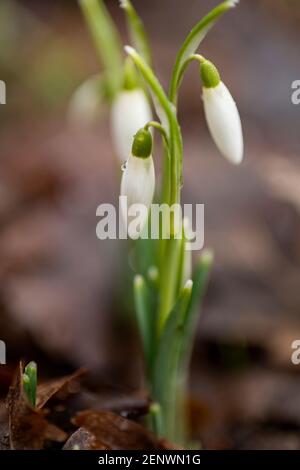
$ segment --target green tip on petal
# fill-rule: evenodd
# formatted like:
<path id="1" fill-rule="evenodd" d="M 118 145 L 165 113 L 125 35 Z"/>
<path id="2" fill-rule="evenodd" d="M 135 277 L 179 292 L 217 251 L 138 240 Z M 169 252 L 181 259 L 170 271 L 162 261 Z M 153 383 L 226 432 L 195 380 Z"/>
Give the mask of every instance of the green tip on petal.
<path id="1" fill-rule="evenodd" d="M 205 60 L 201 65 L 201 77 L 203 84 L 204 87 L 209 88 L 214 88 L 219 85 L 220 81 L 220 77 L 219 73 L 217 69 L 213 63 L 207 60 Z"/>
<path id="2" fill-rule="evenodd" d="M 149 158 L 152 152 L 152 136 L 150 131 L 146 129 L 140 129 L 135 136 L 134 139 L 132 147 L 132 155 L 136 157 L 143 158 Z"/>

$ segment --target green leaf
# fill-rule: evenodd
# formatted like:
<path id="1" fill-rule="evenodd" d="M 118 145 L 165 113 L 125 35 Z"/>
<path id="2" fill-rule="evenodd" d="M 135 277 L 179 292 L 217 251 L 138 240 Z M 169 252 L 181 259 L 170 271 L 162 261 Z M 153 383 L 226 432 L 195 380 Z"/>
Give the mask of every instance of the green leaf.
<path id="1" fill-rule="evenodd" d="M 24 390 L 28 399 L 32 406 L 36 406 L 36 400 L 37 378 L 37 365 L 36 363 L 32 361 L 25 368 L 23 376 L 23 384 Z"/>
<path id="2" fill-rule="evenodd" d="M 181 289 L 177 290 L 178 275 L 180 264 L 182 240 L 172 237 L 166 241 L 164 249 L 165 251 L 165 256 L 160 275 L 160 298 L 158 316 L 158 333 L 160 334 L 164 326 L 176 299 Z"/>
<path id="3" fill-rule="evenodd" d="M 147 370 L 147 375 L 149 376 L 151 370 L 155 345 L 155 310 L 153 307 L 153 301 L 150 290 L 146 284 L 144 277 L 140 275 L 136 275 L 134 279 L 134 295 L 136 315 L 143 346 L 144 354 Z"/>
<path id="4" fill-rule="evenodd" d="M 213 259 L 211 251 L 205 251 L 201 256 L 192 281 L 187 282 L 178 301 L 169 316 L 164 328 L 158 345 L 154 369 L 153 384 L 153 396 L 160 404 L 163 411 L 163 421 L 168 428 L 163 431 L 169 435 L 174 432 L 173 438 L 177 439 L 179 434 L 175 433 L 174 412 L 175 409 L 182 409 L 176 404 L 183 398 L 181 394 L 185 385 L 189 362 L 192 350 L 196 328 L 196 323 L 198 319 L 199 306 L 203 299 Z M 182 415 L 181 420 L 185 419 Z"/>
<path id="5" fill-rule="evenodd" d="M 152 60 L 151 55 L 151 50 L 146 32 L 142 21 L 138 15 L 132 4 L 130 0 L 120 0 L 121 7 L 125 10 L 127 18 L 128 28 L 130 32 L 132 40 L 134 46 L 149 65 L 151 65 Z"/>
<path id="6" fill-rule="evenodd" d="M 171 416 L 174 412 L 176 402 L 177 398 L 176 394 L 178 382 L 178 364 L 180 360 L 181 348 L 181 340 L 183 328 L 183 324 L 190 301 L 192 290 L 192 281 L 188 281 L 183 289 L 179 298 L 172 310 L 165 325 L 159 340 L 155 361 L 153 376 L 153 397 L 161 406 L 163 414 L 163 421 L 168 429 L 164 429 L 165 434 L 170 434 L 172 426 L 171 422 L 174 416 Z"/>
<path id="7" fill-rule="evenodd" d="M 149 413 L 151 421 L 151 427 L 156 436 L 162 436 L 163 434 L 163 430 L 162 413 L 161 406 L 157 403 L 153 403 L 151 406 L 150 404 Z"/>
<path id="8" fill-rule="evenodd" d="M 170 96 L 170 101 L 176 105 L 178 90 L 182 76 L 182 71 L 185 67 L 185 64 L 191 54 L 194 54 L 197 50 L 202 41 L 210 30 L 221 16 L 226 12 L 235 6 L 238 2 L 238 0 L 228 0 L 223 2 L 208 13 L 192 30 L 187 37 L 178 53 L 172 74 L 169 96 Z"/>
<path id="9" fill-rule="evenodd" d="M 107 77 L 107 83 L 109 88 L 109 92 L 112 98 L 122 87 L 123 77 L 123 68 L 122 47 L 118 32 L 104 4 L 103 0 L 78 0 L 93 38 L 101 61 L 104 67 L 104 72 Z"/>
<path id="10" fill-rule="evenodd" d="M 206 290 L 212 265 L 213 261 L 213 253 L 209 250 L 205 250 L 201 255 L 197 264 L 193 278 L 193 287 L 191 296 L 184 321 L 184 325 L 182 337 L 180 360 L 180 367 L 183 372 L 187 371 L 194 342 L 194 338 L 198 319 L 199 319 L 199 308 L 203 300 Z"/>

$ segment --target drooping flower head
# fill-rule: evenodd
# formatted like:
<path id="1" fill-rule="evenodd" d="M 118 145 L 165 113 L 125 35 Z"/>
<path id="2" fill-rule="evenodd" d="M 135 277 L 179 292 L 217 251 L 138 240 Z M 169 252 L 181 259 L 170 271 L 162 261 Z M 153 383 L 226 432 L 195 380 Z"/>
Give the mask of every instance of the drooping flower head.
<path id="1" fill-rule="evenodd" d="M 121 196 L 126 196 L 126 200 L 122 198 L 121 209 L 123 220 L 127 226 L 128 216 L 134 216 L 138 211 L 139 215 L 139 221 L 138 226 L 130 222 L 128 226 L 128 233 L 131 238 L 135 239 L 139 237 L 147 220 L 150 206 L 152 202 L 155 188 L 155 175 L 153 159 L 151 154 L 152 150 L 152 136 L 149 130 L 141 129 L 136 134 L 133 142 L 131 154 L 128 159 L 122 176 L 121 187 Z"/>
<path id="2" fill-rule="evenodd" d="M 152 114 L 150 105 L 143 89 L 135 87 L 136 88 L 121 91 L 116 97 L 112 105 L 111 114 L 111 131 L 113 139 L 113 143 L 117 157 L 121 163 L 127 162 L 126 161 L 131 152 L 132 142 L 134 135 L 148 122 L 152 120 Z"/>
<path id="3" fill-rule="evenodd" d="M 238 164 L 242 161 L 244 148 L 243 143 L 243 138 L 241 122 L 237 106 L 228 89 L 221 80 L 217 68 L 209 61 L 205 59 L 201 65 L 201 75 L 203 86 L 203 97 L 205 116 L 211 135 L 220 152 L 233 164 Z"/>

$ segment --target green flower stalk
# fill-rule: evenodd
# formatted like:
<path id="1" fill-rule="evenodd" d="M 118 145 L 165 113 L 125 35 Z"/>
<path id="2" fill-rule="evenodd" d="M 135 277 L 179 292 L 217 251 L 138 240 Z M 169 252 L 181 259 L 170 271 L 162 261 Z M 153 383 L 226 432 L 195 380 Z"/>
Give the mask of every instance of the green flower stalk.
<path id="1" fill-rule="evenodd" d="M 121 179 L 121 195 L 127 197 L 127 205 L 121 208 L 125 217 L 136 204 L 141 204 L 146 208 L 140 219 L 140 230 L 128 229 L 129 234 L 135 241 L 138 257 L 143 268 L 135 274 L 133 282 L 136 314 L 143 348 L 146 381 L 153 403 L 150 409 L 149 424 L 156 433 L 184 445 L 187 441 L 187 428 L 185 407 L 189 364 L 200 306 L 204 296 L 213 261 L 213 254 L 207 249 L 201 253 L 193 271 L 188 242 L 189 221 L 177 217 L 174 209 L 180 205 L 184 156 L 182 135 L 177 113 L 177 103 L 180 86 L 189 65 L 195 61 L 200 65 L 199 81 L 202 85 L 202 94 L 206 119 L 212 137 L 222 154 L 232 163 L 239 164 L 243 156 L 243 139 L 240 119 L 237 108 L 215 65 L 196 52 L 202 41 L 220 17 L 239 2 L 235 0 L 223 1 L 196 24 L 183 43 L 177 55 L 171 77 L 168 94 L 162 87 L 152 67 L 151 49 L 142 23 L 130 0 L 121 0 L 121 6 L 126 14 L 128 28 L 133 45 L 124 47 L 127 57 L 123 56 L 116 31 L 102 0 L 79 0 L 99 52 L 106 79 L 113 79 L 108 88 L 107 102 L 110 107 L 112 135 L 115 148 L 121 162 L 126 162 Z M 159 240 L 143 239 L 141 235 L 151 212 L 151 205 L 156 189 L 157 201 L 168 206 L 170 212 L 166 231 L 160 221 Z M 162 185 L 158 188 L 154 165 L 153 137 L 155 130 L 161 135 L 163 150 Z M 158 119 L 153 120 L 149 97 Z"/>

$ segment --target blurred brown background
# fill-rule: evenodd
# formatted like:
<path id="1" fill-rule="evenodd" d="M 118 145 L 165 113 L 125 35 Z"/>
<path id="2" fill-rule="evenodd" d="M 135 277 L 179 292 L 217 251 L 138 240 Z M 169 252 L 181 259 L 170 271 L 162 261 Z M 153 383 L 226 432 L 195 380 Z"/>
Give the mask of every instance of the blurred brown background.
<path id="1" fill-rule="evenodd" d="M 291 364 L 291 341 L 300 338 L 300 241 L 300 190 L 299 131 L 300 107 L 291 103 L 291 83 L 299 78 L 300 4 L 298 0 L 241 0 L 240 5 L 224 17 L 203 43 L 201 53 L 215 62 L 238 104 L 243 121 L 246 147 L 245 159 L 240 168 L 232 167 L 219 156 L 210 139 L 204 121 L 197 67 L 191 67 L 182 86 L 180 110 L 185 146 L 185 173 L 184 202 L 205 202 L 206 245 L 215 249 L 216 263 L 199 326 L 193 364 L 192 384 L 193 402 L 201 417 L 193 422 L 195 435 L 200 436 L 207 447 L 300 448 L 299 367 Z M 117 250 L 114 242 L 101 242 L 96 239 L 96 207 L 102 202 L 114 202 L 118 195 L 118 184 L 105 111 L 93 129 L 70 127 L 66 118 L 69 100 L 77 86 L 86 78 L 100 70 L 96 55 L 76 1 L 0 0 L 0 78 L 7 82 L 7 105 L 0 107 L 0 337 L 7 342 L 9 365 L 21 357 L 39 359 L 49 373 L 85 365 L 109 383 L 134 387 L 139 383 L 131 362 L 137 351 L 134 341 L 123 341 L 134 336 L 122 308 L 121 285 L 122 244 Z M 218 2 L 210 0 L 144 0 L 134 2 L 146 25 L 153 45 L 156 69 L 163 83 L 167 85 L 176 51 L 189 30 L 198 19 Z M 116 0 L 106 2 L 127 43 L 124 18 Z"/>

